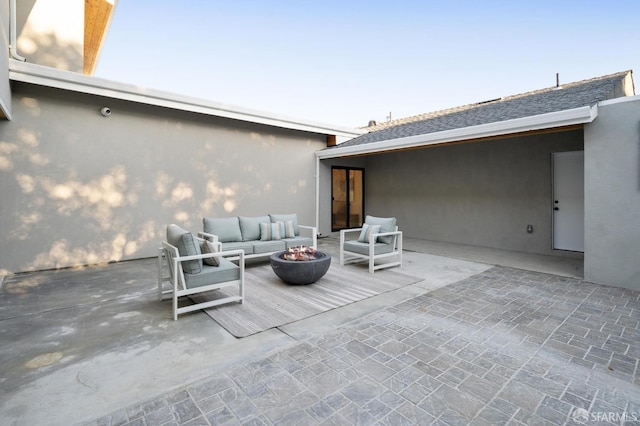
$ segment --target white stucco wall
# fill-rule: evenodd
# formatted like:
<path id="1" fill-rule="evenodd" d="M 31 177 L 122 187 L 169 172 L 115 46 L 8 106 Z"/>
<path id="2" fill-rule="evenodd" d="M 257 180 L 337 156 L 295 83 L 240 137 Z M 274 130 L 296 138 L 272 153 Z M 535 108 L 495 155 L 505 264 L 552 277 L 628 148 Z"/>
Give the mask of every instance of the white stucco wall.
<path id="1" fill-rule="evenodd" d="M 598 116 L 594 122 L 585 127 L 585 250 L 584 267 L 585 279 L 593 282 L 640 290 L 640 96 L 605 102 L 599 105 Z"/>
<path id="2" fill-rule="evenodd" d="M 201 230 L 203 216 L 263 215 L 270 213 L 297 213 L 301 224 L 315 224 L 315 152 L 326 146 L 325 135 L 285 129 L 135 103 L 14 82 L 13 87 L 14 120 L 0 123 L 0 141 L 5 149 L 0 154 L 0 236 L 4 243 L 0 248 L 0 274 L 155 256 L 167 224 L 176 223 L 193 231 Z M 105 105 L 112 109 L 111 117 L 103 117 L 99 111 Z"/>

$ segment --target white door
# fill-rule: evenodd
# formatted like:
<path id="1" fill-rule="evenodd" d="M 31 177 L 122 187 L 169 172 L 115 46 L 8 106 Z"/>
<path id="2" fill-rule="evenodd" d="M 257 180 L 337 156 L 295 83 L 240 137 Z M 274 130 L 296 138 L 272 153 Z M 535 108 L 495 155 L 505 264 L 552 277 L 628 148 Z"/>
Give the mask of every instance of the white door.
<path id="1" fill-rule="evenodd" d="M 569 152 L 553 153 L 553 249 L 564 250 L 584 252 L 584 151 L 573 151 Z"/>

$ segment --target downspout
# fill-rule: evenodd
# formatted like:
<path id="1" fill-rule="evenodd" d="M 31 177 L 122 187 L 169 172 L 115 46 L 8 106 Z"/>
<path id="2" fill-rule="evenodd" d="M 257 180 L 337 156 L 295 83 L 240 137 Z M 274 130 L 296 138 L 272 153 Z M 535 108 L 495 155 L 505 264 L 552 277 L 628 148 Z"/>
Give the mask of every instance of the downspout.
<path id="1" fill-rule="evenodd" d="M 316 152 L 315 158 L 316 156 L 315 175 L 315 223 L 316 231 L 317 235 L 320 235 L 319 228 L 319 207 L 320 197 L 319 193 L 320 187 L 320 182 L 319 169 L 320 159 Z"/>
<path id="2" fill-rule="evenodd" d="M 10 0 L 9 10 L 10 18 L 9 28 L 10 36 L 9 52 L 11 58 L 24 62 L 26 59 L 18 54 L 17 49 L 17 37 L 16 14 L 16 0 Z"/>

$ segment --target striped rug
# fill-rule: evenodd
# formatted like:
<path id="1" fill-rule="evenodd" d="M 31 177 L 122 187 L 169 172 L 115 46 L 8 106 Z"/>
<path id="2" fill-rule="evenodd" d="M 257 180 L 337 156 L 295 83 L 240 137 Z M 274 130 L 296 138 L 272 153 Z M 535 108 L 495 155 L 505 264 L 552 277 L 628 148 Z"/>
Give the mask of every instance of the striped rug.
<path id="1" fill-rule="evenodd" d="M 397 268 L 378 271 L 374 274 L 369 274 L 366 266 L 356 265 L 341 266 L 334 257 L 331 266 L 325 276 L 313 284 L 300 286 L 286 284 L 274 274 L 269 264 L 248 266 L 245 271 L 245 300 L 243 304 L 234 303 L 206 309 L 206 313 L 235 337 L 245 337 L 268 329 L 277 327 L 306 318 L 380 294 L 387 292 L 421 281 L 423 279 L 404 274 Z M 198 301 L 223 297 L 238 292 L 226 289 L 190 297 Z"/>

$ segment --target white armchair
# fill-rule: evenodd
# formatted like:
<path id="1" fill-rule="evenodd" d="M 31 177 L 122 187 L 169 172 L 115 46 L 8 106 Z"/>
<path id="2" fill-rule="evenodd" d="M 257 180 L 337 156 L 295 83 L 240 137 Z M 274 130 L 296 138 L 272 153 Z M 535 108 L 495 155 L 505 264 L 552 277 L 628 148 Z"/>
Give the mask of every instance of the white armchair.
<path id="1" fill-rule="evenodd" d="M 402 267 L 402 232 L 398 230 L 395 218 L 381 218 L 370 216 L 366 216 L 364 224 L 362 228 L 340 230 L 340 265 L 356 262 L 368 261 L 370 273 L 374 273 L 375 270 L 398 266 Z M 376 264 L 376 261 L 391 259 L 391 261 L 380 262 Z"/>
<path id="2" fill-rule="evenodd" d="M 179 314 L 233 302 L 244 303 L 244 288 L 245 256 L 243 250 L 221 251 L 220 243 L 206 242 L 176 225 L 168 225 L 167 230 L 167 241 L 163 241 L 158 253 L 158 296 L 160 300 L 172 297 L 173 320 L 177 320 Z M 231 286 L 238 286 L 238 295 L 215 299 L 180 307 L 177 302 L 180 297 L 219 289 Z M 170 274 L 164 275 L 165 261 Z M 237 259 L 234 263 L 226 257 Z M 208 246 L 203 250 L 204 244 Z"/>

